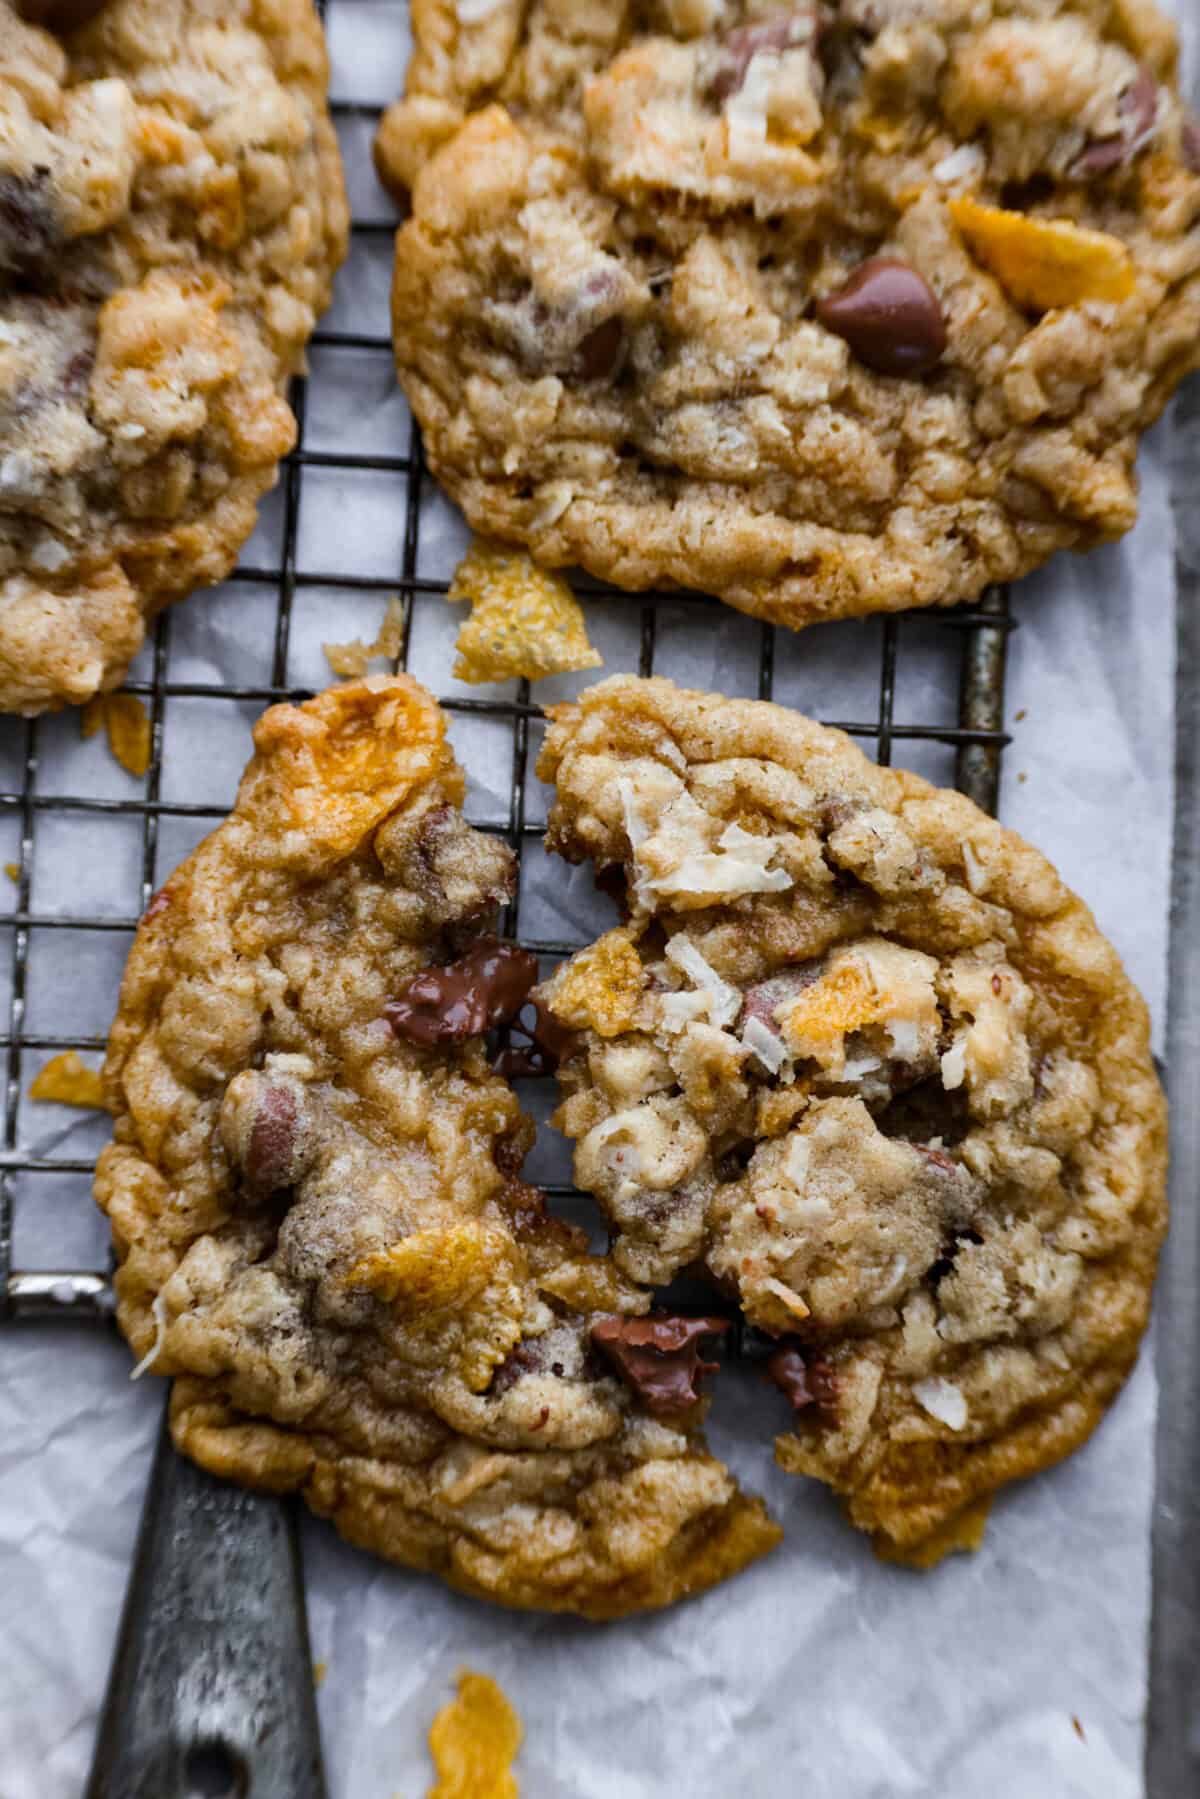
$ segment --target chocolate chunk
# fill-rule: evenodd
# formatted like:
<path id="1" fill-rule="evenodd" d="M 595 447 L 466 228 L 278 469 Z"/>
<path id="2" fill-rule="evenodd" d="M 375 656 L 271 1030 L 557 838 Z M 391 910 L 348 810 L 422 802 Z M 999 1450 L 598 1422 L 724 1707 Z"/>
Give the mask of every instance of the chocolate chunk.
<path id="1" fill-rule="evenodd" d="M 1200 174 L 1200 123 L 1192 119 L 1187 119 L 1183 124 L 1181 134 L 1181 153 L 1184 164 L 1193 174 Z"/>
<path id="2" fill-rule="evenodd" d="M 597 326 L 584 337 L 578 346 L 577 357 L 582 377 L 586 380 L 608 379 L 615 373 L 623 358 L 625 343 L 624 325 L 620 317 L 612 317 Z"/>
<path id="3" fill-rule="evenodd" d="M 946 345 L 946 327 L 939 302 L 920 274 L 905 263 L 890 257 L 873 257 L 861 264 L 838 291 L 817 301 L 815 309 L 818 320 L 846 341 L 859 361 L 880 373 L 907 376 L 925 374 L 939 362 Z"/>
<path id="4" fill-rule="evenodd" d="M 498 1397 L 509 1391 L 524 1375 L 551 1371 L 561 1376 L 563 1366 L 558 1362 L 551 1367 L 549 1346 L 547 1337 L 534 1337 L 520 1341 L 495 1369 L 487 1391 L 490 1397 Z"/>
<path id="5" fill-rule="evenodd" d="M 301 1170 L 306 1132 L 299 1099 L 290 1087 L 268 1083 L 264 1085 L 252 1122 L 244 1165 L 246 1183 L 254 1192 L 265 1195 L 293 1186 Z"/>
<path id="6" fill-rule="evenodd" d="M 1078 175 L 1089 176 L 1127 165 L 1152 140 L 1157 122 L 1158 86 L 1149 70 L 1141 65 L 1135 79 L 1121 95 L 1117 105 L 1122 124 L 1117 132 L 1089 144 L 1074 162 L 1072 172 Z"/>
<path id="7" fill-rule="evenodd" d="M 38 168 L 28 177 L 0 174 L 0 272 L 18 276 L 36 276 L 49 266 L 61 242 L 61 234 L 53 204 L 49 168 Z"/>
<path id="8" fill-rule="evenodd" d="M 396 1036 L 424 1047 L 479 1035 L 513 1017 L 524 1003 L 537 976 L 537 961 L 533 953 L 490 939 L 448 967 L 423 969 L 383 1011 Z"/>
<path id="9" fill-rule="evenodd" d="M 832 1366 L 822 1358 L 802 1352 L 795 1344 L 785 1343 L 766 1361 L 767 1377 L 785 1394 L 796 1413 L 810 1406 L 831 1409 L 836 1405 L 837 1389 L 836 1373 Z"/>
<path id="10" fill-rule="evenodd" d="M 819 980 L 823 962 L 817 959 L 786 968 L 746 989 L 738 1027 L 743 1027 L 750 1019 L 756 1019 L 776 1036 L 782 1036 L 780 1026 L 774 1015 L 777 1008 Z"/>
<path id="11" fill-rule="evenodd" d="M 514 1044 L 510 1042 L 493 1061 L 493 1071 L 509 1078 L 551 1074 L 579 1045 L 579 1034 L 563 1025 L 541 999 L 534 997 L 527 1002 L 512 1030 L 526 1041 Z"/>
<path id="12" fill-rule="evenodd" d="M 55 32 L 64 32 L 77 29 L 98 15 L 109 0 L 17 0 L 17 12 L 26 22 L 40 26 Z"/>
<path id="13" fill-rule="evenodd" d="M 778 54 L 813 41 L 816 34 L 816 8 L 808 7 L 753 22 L 736 28 L 728 33 L 722 42 L 718 60 L 707 90 L 713 101 L 720 104 L 742 89 L 750 64 L 755 56 L 764 53 Z"/>
<path id="14" fill-rule="evenodd" d="M 617 1371 L 653 1414 L 674 1415 L 694 1405 L 700 1397 L 696 1384 L 701 1375 L 714 1372 L 718 1364 L 701 1361 L 699 1343 L 705 1336 L 722 1334 L 728 1327 L 728 1320 L 711 1317 L 688 1318 L 653 1313 L 645 1318 L 608 1317 L 591 1326 L 591 1341 L 610 1359 Z"/>

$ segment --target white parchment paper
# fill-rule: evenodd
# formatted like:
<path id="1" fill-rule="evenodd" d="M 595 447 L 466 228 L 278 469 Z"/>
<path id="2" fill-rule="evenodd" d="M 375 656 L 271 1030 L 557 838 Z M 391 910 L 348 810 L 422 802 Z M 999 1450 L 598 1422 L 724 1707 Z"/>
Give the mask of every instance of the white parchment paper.
<path id="1" fill-rule="evenodd" d="M 463 1664 L 494 1674 L 518 1706 L 527 1732 L 517 1771 L 530 1799 L 628 1799 L 651 1794 L 836 1799 L 1135 1799 L 1141 1779 L 1156 1384 L 1149 1352 L 1094 1440 L 1070 1462 L 999 1500 L 982 1550 L 922 1576 L 880 1565 L 823 1492 L 773 1469 L 769 1440 L 782 1423 L 778 1397 L 748 1375 L 723 1376 L 709 1436 L 785 1524 L 785 1545 L 736 1581 L 667 1615 L 604 1628 L 492 1610 L 349 1550 L 317 1523 L 305 1528 L 313 1654 L 327 1665 L 319 1696 L 332 1799 L 418 1799 L 431 1780 L 424 1733 Z M 1091 904 L 1149 998 L 1161 1042 L 1165 1000 L 1174 655 L 1173 538 L 1161 430 L 1142 449 L 1142 517 L 1126 542 L 1085 559 L 1060 558 L 1016 593 L 1002 817 L 1044 847 Z M 23 1326 L 0 1335 L 0 1799 L 75 1799 L 84 1779 L 163 1395 L 151 1378 L 131 1387 L 126 1349 L 103 1329 Z M 299 568 L 394 578 L 401 566 L 406 496 L 403 475 L 310 468 L 304 473 Z M 48 811 L 36 821 L 35 912 L 127 916 L 138 909 L 139 821 Z M 214 819 L 163 818 L 157 872 L 160 880 L 227 806 L 247 750 L 255 706 L 179 696 L 167 704 L 163 799 L 211 806 Z M 327 348 L 314 351 L 305 443 L 312 450 L 405 454 L 409 423 L 385 353 Z M 111 1016 L 127 935 L 38 930 L 31 940 L 27 1030 L 70 1038 L 103 1033 Z M 269 680 L 275 601 L 270 588 L 234 583 L 173 613 L 171 679 L 242 686 Z M 775 697 L 825 718 L 870 723 L 878 704 L 879 626 L 871 621 L 779 637 Z M 80 1173 L 22 1176 L 17 1183 L 17 1266 L 102 1266 L 106 1236 Z M 756 691 L 759 627 L 731 612 L 669 606 L 660 611 L 656 669 L 730 694 Z M 397 0 L 331 0 L 331 36 L 338 96 L 380 102 L 397 92 L 408 42 Z M 318 687 L 329 679 L 320 642 L 375 635 L 385 596 L 303 585 L 296 600 L 288 680 Z M 896 722 L 955 722 L 958 639 L 925 620 L 901 627 Z M 519 927 L 527 937 L 583 937 L 607 915 L 584 873 L 567 871 L 534 847 L 526 858 Z M 39 793 L 135 797 L 139 789 L 67 715 L 39 726 Z M 478 819 L 506 818 L 511 747 L 505 724 L 457 716 L 451 733 L 470 774 L 469 813 Z M 357 239 L 329 321 L 340 330 L 386 333 L 389 244 Z M 19 1142 L 37 1155 L 88 1159 L 104 1139 L 103 1121 L 22 1102 Z M 416 605 L 410 666 L 441 695 L 462 691 L 448 674 L 458 614 L 430 595 Z M 466 537 L 452 507 L 425 488 L 418 575 L 449 573 Z M 617 599 L 590 608 L 589 626 L 610 670 L 637 668 L 638 606 Z M 388 215 L 369 166 L 370 124 L 352 122 L 342 134 L 358 216 Z M 282 506 L 274 496 L 244 560 L 268 568 L 278 560 Z M 896 759 L 949 782 L 953 758 L 937 746 L 899 744 Z M 0 734 L 0 785 L 19 786 L 24 734 L 9 720 Z M 530 1174 L 564 1178 L 564 1147 L 543 1131 Z M 16 855 L 16 822 L 0 817 L 0 861 Z M 537 697 L 552 700 L 584 682 L 544 683 Z M 529 816 L 541 817 L 546 799 L 530 777 Z M 23 1089 L 44 1057 L 25 1053 Z"/>

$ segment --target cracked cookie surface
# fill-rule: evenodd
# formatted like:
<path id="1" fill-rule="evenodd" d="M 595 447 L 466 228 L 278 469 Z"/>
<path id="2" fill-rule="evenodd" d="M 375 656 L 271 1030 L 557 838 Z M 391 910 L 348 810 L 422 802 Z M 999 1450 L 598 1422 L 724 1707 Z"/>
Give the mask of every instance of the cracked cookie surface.
<path id="1" fill-rule="evenodd" d="M 327 61 L 322 32 L 310 0 L 108 0 L 108 4 L 56 7 L 0 0 L 0 709 L 33 713 L 116 686 L 141 643 L 147 618 L 167 601 L 226 576 L 296 435 L 285 396 L 346 248 L 348 218 L 336 141 L 326 107 Z"/>
<path id="2" fill-rule="evenodd" d="M 489 1070 L 482 1031 L 518 1006 L 537 972 L 533 957 L 489 938 L 494 915 L 514 885 L 512 852 L 462 820 L 463 783 L 434 701 L 408 677 L 378 677 L 265 713 L 233 813 L 173 875 L 146 911 L 128 963 L 104 1072 L 115 1140 L 98 1161 L 95 1196 L 113 1225 L 119 1322 L 137 1356 L 174 1380 L 171 1417 L 176 1445 L 214 1472 L 274 1491 L 297 1490 L 353 1542 L 507 1604 L 609 1617 L 668 1603 L 728 1576 L 777 1541 L 779 1531 L 702 1444 L 699 1341 L 725 1323 L 652 1315 L 650 1294 L 555 1217 L 518 1173 L 534 1133 L 508 1084 Z"/>
<path id="3" fill-rule="evenodd" d="M 781 1466 L 828 1482 L 883 1553 L 918 1558 L 978 1520 L 977 1509 L 999 1485 L 1057 1461 L 1089 1436 L 1131 1368 L 1145 1324 L 1165 1220 L 1165 1106 L 1150 1057 L 1146 1008 L 1090 914 L 1039 854 L 958 794 L 868 762 L 847 738 L 774 705 L 682 691 L 666 681 L 617 677 L 554 710 L 538 773 L 556 788 L 547 843 L 624 889 L 629 919 L 555 972 L 538 997 L 574 1038 L 561 1064 L 559 1125 L 575 1142 L 575 1180 L 605 1207 L 616 1267 L 629 1279 L 661 1285 L 683 1270 L 704 1269 L 759 1333 L 768 1372 L 795 1409 L 795 1424 L 775 1445 Z"/>
<path id="4" fill-rule="evenodd" d="M 1136 441 L 1200 354 L 1200 136 L 1177 95 L 1175 29 L 1148 0 L 859 0 L 786 6 L 731 0 L 643 0 L 595 8 L 579 0 L 418 0 L 406 97 L 384 115 L 376 158 L 389 185 L 412 192 L 412 214 L 398 236 L 392 307 L 398 369 L 436 471 L 475 528 L 633 589 L 672 583 L 711 590 L 733 605 L 794 627 L 832 616 L 958 602 L 1037 566 L 1059 547 L 1086 548 L 1128 530 L 1136 514 Z"/>

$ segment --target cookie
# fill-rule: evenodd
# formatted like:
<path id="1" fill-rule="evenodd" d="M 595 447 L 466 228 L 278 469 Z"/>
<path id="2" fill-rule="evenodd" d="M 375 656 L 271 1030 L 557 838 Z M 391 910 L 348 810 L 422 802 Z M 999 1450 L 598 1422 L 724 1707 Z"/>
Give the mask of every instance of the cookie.
<path id="1" fill-rule="evenodd" d="M 423 429 L 431 466 L 476 529 L 633 590 L 675 584 L 709 590 L 739 609 L 793 627 L 832 617 L 959 602 L 1034 568 L 1060 548 L 1084 549 L 1127 531 L 1136 516 L 1136 442 L 1200 354 L 1200 133 L 1178 98 L 1175 28 L 1146 0 L 852 0 L 784 6 L 732 0 L 644 0 L 599 8 L 537 0 L 428 0 L 414 6 L 415 49 L 406 97 L 384 117 L 376 157 L 392 188 L 411 191 L 411 215 L 398 235 L 392 312 L 399 377 Z"/>
<path id="2" fill-rule="evenodd" d="M 489 1070 L 483 1033 L 519 1009 L 536 975 L 536 959 L 489 936 L 497 907 L 512 894 L 515 862 L 507 846 L 463 822 L 463 784 L 436 703 L 409 677 L 373 677 L 264 714 L 233 813 L 174 874 L 147 909 L 129 959 L 103 1074 L 115 1138 L 99 1160 L 94 1191 L 113 1228 L 119 1322 L 142 1366 L 174 1378 L 170 1422 L 177 1447 L 214 1472 L 270 1491 L 297 1491 L 351 1541 L 487 1599 L 602 1618 L 667 1603 L 729 1575 L 776 1542 L 779 1530 L 706 1451 L 699 1430 L 706 1351 L 729 1321 L 666 1315 L 575 1227 L 555 1219 L 518 1172 L 534 1132 L 507 1083 Z"/>
<path id="3" fill-rule="evenodd" d="M 308 0 L 0 0 L 0 709 L 31 714 L 117 686 L 143 638 L 146 621 L 167 601 L 227 576 L 297 431 L 285 396 L 347 245 L 348 217 L 336 140 L 326 107 L 327 63 L 322 31 Z"/>
<path id="4" fill-rule="evenodd" d="M 575 1178 L 606 1210 L 614 1265 L 626 1279 L 658 1286 L 699 1267 L 738 1305 L 791 1423 L 775 1446 L 782 1467 L 826 1481 L 884 1553 L 921 1560 L 978 1530 L 980 1507 L 999 1485 L 1052 1464 L 1087 1439 L 1132 1367 L 1145 1324 L 1165 1222 L 1165 1106 L 1150 1057 L 1146 1008 L 1087 909 L 1040 854 L 958 794 L 868 762 L 847 738 L 777 706 L 680 690 L 667 681 L 615 677 L 554 711 L 538 772 L 556 787 L 547 843 L 625 893 L 627 921 L 556 971 L 539 998 L 574 1039 L 559 1069 L 563 1098 L 555 1121 L 575 1143 Z"/>

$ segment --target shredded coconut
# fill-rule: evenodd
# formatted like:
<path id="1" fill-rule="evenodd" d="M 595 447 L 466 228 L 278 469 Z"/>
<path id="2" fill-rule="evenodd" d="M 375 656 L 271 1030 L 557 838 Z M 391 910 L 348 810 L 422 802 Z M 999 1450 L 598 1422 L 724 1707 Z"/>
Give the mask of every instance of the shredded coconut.
<path id="1" fill-rule="evenodd" d="M 39 538 L 30 551 L 30 561 L 33 566 L 48 572 L 56 572 L 71 560 L 71 553 L 56 537 L 46 534 Z"/>
<path id="2" fill-rule="evenodd" d="M 942 1377 L 933 1376 L 915 1382 L 912 1389 L 914 1397 L 927 1413 L 954 1431 L 961 1431 L 967 1423 L 968 1411 L 966 1400 L 960 1388 Z"/>
<path id="3" fill-rule="evenodd" d="M 981 894 L 987 885 L 987 870 L 977 855 L 969 840 L 964 840 L 962 849 L 965 873 L 968 887 L 973 894 Z"/>
<path id="4" fill-rule="evenodd" d="M 807 1318 L 810 1314 L 810 1309 L 799 1295 L 792 1289 L 773 1276 L 765 1276 L 758 1284 L 762 1290 L 773 1295 L 798 1319 Z"/>
<path id="5" fill-rule="evenodd" d="M 488 18 L 503 5 L 504 0 L 455 0 L 455 10 L 460 24 L 467 25 L 477 24 Z"/>
<path id="6" fill-rule="evenodd" d="M 780 67 L 779 53 L 764 50 L 753 56 L 746 69 L 740 88 L 728 97 L 724 108 L 731 145 L 757 146 L 766 142 L 771 88 Z"/>
<path id="7" fill-rule="evenodd" d="M 941 1056 L 941 1075 L 943 1087 L 948 1091 L 962 1087 L 965 1077 L 966 1034 L 961 1032 L 949 1050 Z"/>
<path id="8" fill-rule="evenodd" d="M 709 1016 L 712 1022 L 721 1027 L 731 1024 L 741 1011 L 742 999 L 741 992 L 722 978 L 691 941 L 682 936 L 676 936 L 666 945 L 666 957 L 692 980 L 696 988 L 710 995 Z"/>
<path id="9" fill-rule="evenodd" d="M 888 1020 L 886 1026 L 893 1056 L 902 1061 L 915 1061 L 919 1055 L 920 1039 L 919 1027 L 916 1020 L 901 1018 Z"/>
<path id="10" fill-rule="evenodd" d="M 778 1074 L 787 1058 L 787 1052 L 780 1037 L 767 1026 L 762 1020 L 752 1016 L 747 1021 L 741 1035 L 741 1040 L 748 1050 L 773 1074 Z"/>
<path id="11" fill-rule="evenodd" d="M 799 1193 L 804 1190 L 807 1180 L 811 1157 L 811 1144 L 808 1137 L 798 1134 L 792 1137 L 784 1165 L 786 1176 Z"/>
<path id="12" fill-rule="evenodd" d="M 164 1296 L 160 1293 L 152 1301 L 151 1309 L 155 1322 L 155 1341 L 151 1348 L 130 1372 L 129 1380 L 135 1381 L 148 1371 L 159 1355 L 164 1344 L 167 1325 Z"/>
<path id="13" fill-rule="evenodd" d="M 631 850 L 635 852 L 649 835 L 649 828 L 637 807 L 633 784 L 629 777 L 619 777 L 617 783 L 618 793 L 622 804 L 625 827 Z"/>
<path id="14" fill-rule="evenodd" d="M 861 1080 L 867 1075 L 880 1069 L 882 1063 L 879 1057 L 868 1054 L 846 1058 L 840 1079 L 849 1082 Z"/>
<path id="15" fill-rule="evenodd" d="M 944 185 L 952 185 L 961 181 L 969 181 L 980 173 L 984 164 L 984 155 L 980 145 L 968 143 L 959 146 L 939 161 L 934 167 L 932 172 L 935 180 Z"/>

